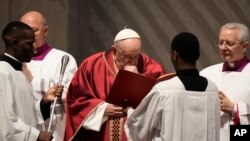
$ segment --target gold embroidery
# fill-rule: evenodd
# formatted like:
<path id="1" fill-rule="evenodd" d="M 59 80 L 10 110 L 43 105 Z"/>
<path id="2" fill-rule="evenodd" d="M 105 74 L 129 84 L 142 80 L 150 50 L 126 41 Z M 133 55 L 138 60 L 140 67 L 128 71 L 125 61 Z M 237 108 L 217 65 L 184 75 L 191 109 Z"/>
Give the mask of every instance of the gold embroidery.
<path id="1" fill-rule="evenodd" d="M 122 141 L 122 134 L 123 122 L 123 118 L 110 118 L 110 135 L 109 140 L 112 141 Z"/>

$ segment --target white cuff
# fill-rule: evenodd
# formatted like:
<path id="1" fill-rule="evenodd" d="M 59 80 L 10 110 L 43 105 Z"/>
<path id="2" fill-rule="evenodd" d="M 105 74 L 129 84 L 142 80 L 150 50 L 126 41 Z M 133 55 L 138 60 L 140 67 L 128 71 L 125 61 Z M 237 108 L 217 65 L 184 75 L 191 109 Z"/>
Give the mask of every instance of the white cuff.
<path id="1" fill-rule="evenodd" d="M 104 102 L 104 103 L 98 106 L 89 116 L 83 124 L 83 126 L 82 124 L 83 128 L 90 130 L 96 131 L 100 131 L 100 129 L 102 125 L 108 118 L 109 117 L 104 116 L 104 113 L 108 104 L 109 103 Z"/>

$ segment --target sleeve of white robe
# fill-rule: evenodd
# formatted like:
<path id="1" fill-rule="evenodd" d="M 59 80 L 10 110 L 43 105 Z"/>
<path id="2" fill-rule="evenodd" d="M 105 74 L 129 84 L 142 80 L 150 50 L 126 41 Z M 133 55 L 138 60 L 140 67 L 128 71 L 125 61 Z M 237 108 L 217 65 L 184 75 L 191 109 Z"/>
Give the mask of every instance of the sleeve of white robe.
<path id="1" fill-rule="evenodd" d="M 240 124 L 242 125 L 246 125 L 250 124 L 250 105 L 247 103 L 238 103 L 239 116 L 240 120 Z"/>
<path id="2" fill-rule="evenodd" d="M 33 141 L 37 140 L 38 136 L 39 136 L 39 132 L 37 129 L 30 126 L 25 123 L 16 115 L 14 110 L 12 107 L 16 104 L 13 98 L 13 94 L 11 82 L 8 77 L 0 74 L 0 122 L 0 127 L 1 125 L 0 132 L 0 140 L 3 141 Z"/>
<path id="3" fill-rule="evenodd" d="M 159 99 L 158 92 L 155 87 L 150 91 L 150 92 L 143 100 L 140 104 L 130 116 L 129 115 L 125 124 L 125 131 L 129 140 L 136 141 L 140 141 L 138 140 L 145 141 L 151 141 L 153 136 L 155 136 L 155 130 L 157 133 L 158 127 L 159 129 L 159 124 L 161 124 L 161 106 L 157 106 L 162 102 L 159 102 Z"/>
<path id="4" fill-rule="evenodd" d="M 37 101 L 35 101 L 34 105 L 36 113 L 37 119 L 37 124 L 42 125 L 42 130 L 45 130 L 44 124 L 43 126 L 44 121 L 41 110 L 40 105 L 40 103 L 42 99 L 41 99 Z"/>
<path id="5" fill-rule="evenodd" d="M 83 124 L 82 123 L 83 128 L 90 130 L 96 131 L 100 131 L 100 129 L 102 125 L 108 118 L 107 116 L 104 116 L 104 113 L 106 108 L 108 104 L 109 103 L 104 102 L 104 103 L 98 106 L 89 116 Z"/>

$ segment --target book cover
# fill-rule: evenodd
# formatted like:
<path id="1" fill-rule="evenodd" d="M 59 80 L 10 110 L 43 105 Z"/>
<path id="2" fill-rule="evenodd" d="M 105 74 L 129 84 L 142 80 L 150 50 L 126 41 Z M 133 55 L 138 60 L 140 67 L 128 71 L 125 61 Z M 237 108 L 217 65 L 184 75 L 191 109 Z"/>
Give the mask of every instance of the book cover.
<path id="1" fill-rule="evenodd" d="M 140 74 L 135 73 L 121 69 L 117 75 L 113 85 L 108 96 L 106 102 L 114 104 L 123 107 L 132 106 L 130 107 L 136 108 L 144 97 L 147 95 L 152 88 L 157 82 L 166 80 L 175 76 L 175 74 L 167 75 L 163 75 L 159 80 Z"/>

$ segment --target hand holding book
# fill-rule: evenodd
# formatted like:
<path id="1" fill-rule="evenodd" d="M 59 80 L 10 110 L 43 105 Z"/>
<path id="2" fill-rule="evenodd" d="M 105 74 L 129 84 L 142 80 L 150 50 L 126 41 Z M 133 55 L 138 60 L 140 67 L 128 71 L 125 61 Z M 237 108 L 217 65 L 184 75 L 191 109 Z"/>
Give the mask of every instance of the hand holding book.
<path id="1" fill-rule="evenodd" d="M 132 106 L 130 107 L 136 108 L 142 100 L 152 88 L 154 85 L 160 81 L 166 80 L 171 78 L 175 76 L 175 74 L 173 73 L 164 75 L 158 79 L 156 79 L 140 74 L 135 73 L 125 70 L 121 69 L 117 75 L 117 76 L 111 89 L 106 101 L 113 104 L 123 107 Z"/>

